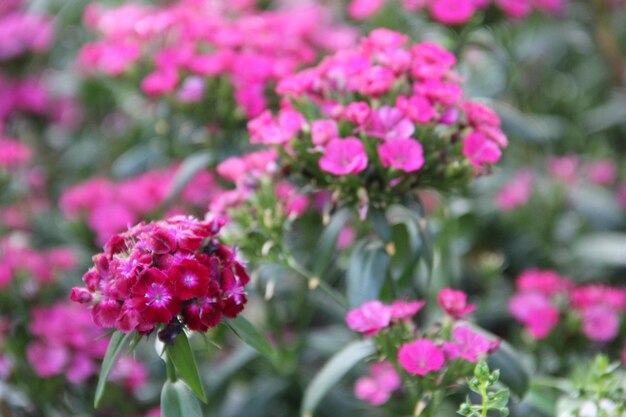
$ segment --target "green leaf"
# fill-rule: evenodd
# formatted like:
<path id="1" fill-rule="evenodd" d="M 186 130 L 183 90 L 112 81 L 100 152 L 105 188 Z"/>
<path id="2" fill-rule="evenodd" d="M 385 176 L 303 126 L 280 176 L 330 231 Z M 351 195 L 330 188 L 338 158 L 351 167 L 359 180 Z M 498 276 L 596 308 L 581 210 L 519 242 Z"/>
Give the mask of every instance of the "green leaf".
<path id="1" fill-rule="evenodd" d="M 388 221 L 386 217 L 385 211 L 377 208 L 370 207 L 368 214 L 368 219 L 373 226 L 376 233 L 382 240 L 386 242 L 391 239 L 391 226 Z"/>
<path id="2" fill-rule="evenodd" d="M 499 349 L 488 357 L 487 361 L 491 369 L 500 369 L 500 381 L 505 385 L 520 398 L 524 397 L 529 388 L 529 376 L 525 368 L 519 360 L 520 355 L 514 349 L 511 345 L 504 341 L 502 341 Z"/>
<path id="3" fill-rule="evenodd" d="M 575 245 L 574 250 L 576 257 L 590 263 L 612 267 L 622 267 L 626 266 L 626 233 L 604 232 L 597 232 L 599 233 L 590 234 L 583 238 Z"/>
<path id="4" fill-rule="evenodd" d="M 231 329 L 240 339 L 260 353 L 271 359 L 274 359 L 274 350 L 266 339 L 256 328 L 256 327 L 241 315 L 239 315 L 234 319 L 227 319 L 226 323 Z"/>
<path id="5" fill-rule="evenodd" d="M 177 171 L 173 179 L 167 196 L 163 204 L 165 208 L 169 207 L 179 196 L 187 185 L 194 177 L 199 172 L 210 164 L 213 160 L 213 155 L 209 152 L 195 153 L 183 161 Z"/>
<path id="6" fill-rule="evenodd" d="M 166 353 L 172 361 L 179 377 L 187 384 L 200 400 L 206 403 L 207 399 L 193 354 L 187 336 L 184 332 L 179 333 L 172 345 L 165 345 Z"/>
<path id="7" fill-rule="evenodd" d="M 312 272 L 317 276 L 321 276 L 329 264 L 337 250 L 337 242 L 339 234 L 345 225 L 351 214 L 349 210 L 342 210 L 333 215 L 329 223 L 321 234 L 317 244 L 314 257 L 315 261 Z"/>
<path id="8" fill-rule="evenodd" d="M 124 348 L 134 338 L 134 332 L 133 332 L 127 334 L 117 331 L 112 334 L 103 361 L 96 389 L 94 403 L 94 408 L 98 407 L 102 398 L 108 377 L 115 363 L 117 358 L 122 352 Z"/>
<path id="9" fill-rule="evenodd" d="M 351 307 L 357 307 L 367 301 L 379 298 L 380 292 L 386 277 L 390 261 L 390 258 L 379 241 L 368 245 L 361 245 L 356 248 L 351 257 L 347 273 L 347 294 L 349 303 Z"/>
<path id="10" fill-rule="evenodd" d="M 330 359 L 313 379 L 305 391 L 302 406 L 302 415 L 311 415 L 319 403 L 332 387 L 333 388 L 348 371 L 359 362 L 376 352 L 375 346 L 371 339 L 356 341 L 349 344 Z"/>
<path id="11" fill-rule="evenodd" d="M 171 382 L 167 381 L 164 385 L 161 394 L 161 417 L 201 417 L 203 416 L 200 404 L 197 399 L 182 381 Z"/>

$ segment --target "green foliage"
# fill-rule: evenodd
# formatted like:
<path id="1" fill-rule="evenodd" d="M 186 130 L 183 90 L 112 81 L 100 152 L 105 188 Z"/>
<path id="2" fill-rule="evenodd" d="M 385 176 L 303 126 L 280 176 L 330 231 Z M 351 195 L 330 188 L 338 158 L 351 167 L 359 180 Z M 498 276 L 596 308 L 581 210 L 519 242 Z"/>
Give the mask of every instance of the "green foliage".
<path id="1" fill-rule="evenodd" d="M 468 380 L 468 387 L 472 391 L 480 396 L 480 404 L 473 404 L 469 397 L 460 406 L 457 413 L 465 417 L 486 417 L 490 409 L 496 411 L 503 417 L 508 416 L 509 412 L 508 406 L 509 398 L 509 391 L 505 389 L 492 390 L 491 388 L 499 381 L 500 374 L 498 370 L 491 372 L 486 362 L 479 362 L 476 366 L 474 372 L 474 376 Z"/>

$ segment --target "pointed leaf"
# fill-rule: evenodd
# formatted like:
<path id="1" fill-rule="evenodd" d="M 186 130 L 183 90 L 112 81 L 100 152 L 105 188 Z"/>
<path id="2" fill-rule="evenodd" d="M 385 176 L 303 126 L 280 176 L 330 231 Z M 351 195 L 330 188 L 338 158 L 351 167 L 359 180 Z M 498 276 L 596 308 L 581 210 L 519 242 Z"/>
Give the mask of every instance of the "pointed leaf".
<path id="1" fill-rule="evenodd" d="M 164 385 L 161 394 L 161 417 L 201 417 L 203 416 L 200 404 L 197 399 L 182 381 L 171 382 L 167 381 Z"/>
<path id="2" fill-rule="evenodd" d="M 94 404 L 94 408 L 98 407 L 103 395 L 107 380 L 112 368 L 116 362 L 117 357 L 121 354 L 124 349 L 134 337 L 134 333 L 125 334 L 116 330 L 112 335 L 107 348 L 103 361 L 96 389 Z"/>
<path id="3" fill-rule="evenodd" d="M 356 341 L 349 344 L 330 359 L 313 379 L 304 394 L 302 409 L 302 415 L 311 415 L 325 395 L 333 388 L 346 373 L 359 362 L 377 351 L 371 339 Z"/>
<path id="4" fill-rule="evenodd" d="M 380 242 L 364 246 L 358 246 L 352 254 L 347 274 L 347 294 L 349 303 L 351 307 L 358 307 L 366 301 L 379 298 L 380 292 L 386 277 L 390 261 L 390 257 L 386 252 Z"/>
<path id="5" fill-rule="evenodd" d="M 184 332 L 179 333 L 172 345 L 166 345 L 166 353 L 172 361 L 179 377 L 187 384 L 200 400 L 206 403 L 207 399 L 193 354 L 187 336 Z"/>
<path id="6" fill-rule="evenodd" d="M 241 315 L 240 315 L 233 319 L 227 319 L 226 323 L 231 329 L 240 339 L 260 353 L 271 359 L 274 357 L 274 352 L 271 346 L 264 336 L 260 333 L 256 327 Z"/>
<path id="7" fill-rule="evenodd" d="M 337 251 L 337 242 L 340 232 L 344 227 L 351 213 L 347 210 L 342 210 L 333 215 L 329 223 L 321 234 L 317 244 L 314 257 L 315 261 L 312 272 L 317 276 L 321 276 L 328 266 L 334 255 Z"/>

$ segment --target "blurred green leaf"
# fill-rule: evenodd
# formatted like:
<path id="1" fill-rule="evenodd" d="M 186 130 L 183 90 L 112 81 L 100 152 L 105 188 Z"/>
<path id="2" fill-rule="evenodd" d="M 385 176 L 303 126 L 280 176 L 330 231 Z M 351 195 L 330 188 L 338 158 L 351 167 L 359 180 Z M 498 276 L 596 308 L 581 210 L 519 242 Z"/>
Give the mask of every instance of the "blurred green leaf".
<path id="1" fill-rule="evenodd" d="M 529 389 L 529 376 L 525 368 L 520 361 L 520 356 L 511 345 L 504 341 L 502 341 L 499 349 L 488 357 L 488 364 L 491 369 L 496 369 L 500 371 L 500 381 L 505 385 L 520 398 L 523 398 Z"/>
<path id="2" fill-rule="evenodd" d="M 200 404 L 197 399 L 182 381 L 171 382 L 167 381 L 164 385 L 161 394 L 161 413 L 162 417 L 201 417 L 203 416 Z"/>
<path id="3" fill-rule="evenodd" d="M 378 298 L 382 287 L 386 277 L 390 259 L 383 246 L 379 241 L 371 243 L 357 246 L 351 257 L 346 276 L 347 295 L 349 303 L 351 307 L 357 307 L 367 301 Z"/>
<path id="4" fill-rule="evenodd" d="M 186 333 L 183 331 L 178 334 L 173 344 L 165 346 L 166 353 L 172 361 L 179 376 L 192 390 L 200 400 L 206 403 L 207 399 L 193 354 Z"/>
<path id="5" fill-rule="evenodd" d="M 626 266 L 626 233 L 605 232 L 590 234 L 578 241 L 574 248 L 574 253 L 577 258 L 590 263 L 601 264 L 613 267 L 621 267 Z"/>
<path id="6" fill-rule="evenodd" d="M 334 387 L 347 372 L 359 362 L 376 352 L 375 345 L 371 339 L 356 341 L 351 343 L 332 357 L 323 367 L 317 375 L 313 379 L 305 391 L 302 406 L 302 416 L 311 416 L 313 412 L 320 402 L 330 389 Z"/>
<path id="7" fill-rule="evenodd" d="M 259 332 L 257 328 L 240 314 L 235 319 L 227 319 L 226 323 L 240 339 L 260 353 L 271 359 L 274 359 L 274 350 L 264 336 Z"/>
<path id="8" fill-rule="evenodd" d="M 337 251 L 337 241 L 340 233 L 346 224 L 351 215 L 350 210 L 341 210 L 333 215 L 329 223 L 322 233 L 316 246 L 314 258 L 315 261 L 313 266 L 312 271 L 316 276 L 321 276 L 328 266 L 334 255 Z"/>

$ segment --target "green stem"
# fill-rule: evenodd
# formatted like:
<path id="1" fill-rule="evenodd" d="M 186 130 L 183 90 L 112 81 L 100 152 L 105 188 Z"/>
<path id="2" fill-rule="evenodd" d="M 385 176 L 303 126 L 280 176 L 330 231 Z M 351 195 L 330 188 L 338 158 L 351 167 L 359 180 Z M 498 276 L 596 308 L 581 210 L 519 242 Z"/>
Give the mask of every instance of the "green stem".
<path id="1" fill-rule="evenodd" d="M 481 381 L 481 384 L 480 391 L 482 399 L 481 416 L 483 417 L 487 417 L 488 409 L 488 399 L 487 388 L 487 384 L 485 381 Z"/>

